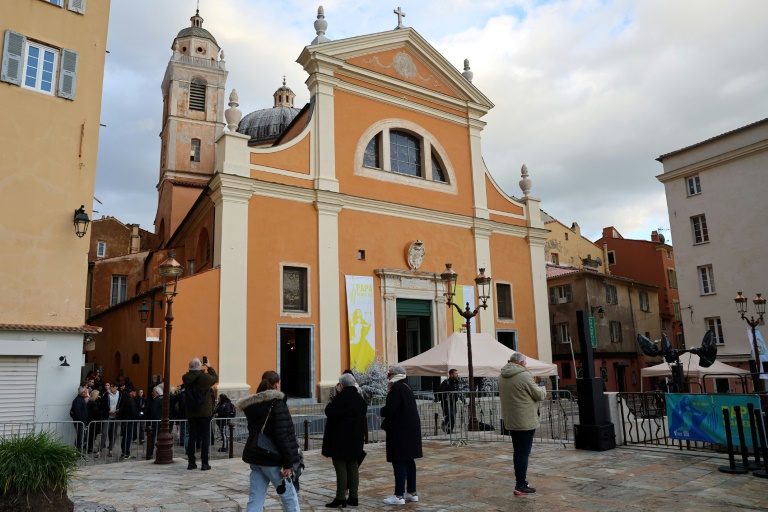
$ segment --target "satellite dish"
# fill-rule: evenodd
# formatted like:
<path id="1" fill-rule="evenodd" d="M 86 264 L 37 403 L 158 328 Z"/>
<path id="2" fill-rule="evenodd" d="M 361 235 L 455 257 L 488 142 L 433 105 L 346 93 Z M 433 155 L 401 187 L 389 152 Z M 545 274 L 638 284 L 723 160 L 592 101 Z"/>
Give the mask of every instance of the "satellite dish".
<path id="1" fill-rule="evenodd" d="M 704 368 L 710 367 L 716 361 L 717 353 L 717 348 L 712 331 L 707 330 L 703 338 L 701 348 L 691 350 L 691 352 L 697 354 L 700 359 L 700 366 Z"/>
<path id="2" fill-rule="evenodd" d="M 659 233 L 658 238 L 659 236 L 659 242 L 663 244 L 664 242 L 665 244 L 665 238 L 663 234 Z"/>
<path id="3" fill-rule="evenodd" d="M 598 266 L 602 266 L 603 263 L 600 257 L 599 256 L 596 260 Z"/>

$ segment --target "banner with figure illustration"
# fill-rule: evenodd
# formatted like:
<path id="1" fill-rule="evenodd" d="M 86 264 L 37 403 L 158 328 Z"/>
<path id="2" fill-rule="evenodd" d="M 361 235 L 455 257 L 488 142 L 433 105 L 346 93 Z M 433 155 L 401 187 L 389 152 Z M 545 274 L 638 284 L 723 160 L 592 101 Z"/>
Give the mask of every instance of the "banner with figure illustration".
<path id="1" fill-rule="evenodd" d="M 756 395 L 690 394 L 684 394 L 666 393 L 666 406 L 669 437 L 673 439 L 719 443 L 725 445 L 727 441 L 724 420 L 723 410 L 728 409 L 731 435 L 734 446 L 740 446 L 735 406 L 740 406 L 746 446 L 752 446 L 750 419 L 747 406 L 751 403 L 759 414 L 761 410 L 759 399 Z"/>
<path id="2" fill-rule="evenodd" d="M 761 365 L 761 371 L 760 378 L 764 380 L 768 380 L 768 372 L 764 369 L 768 368 L 768 352 L 763 338 L 759 329 L 755 330 L 757 342 L 757 348 L 759 353 Z M 747 328 L 747 333 L 753 358 L 754 358 L 754 348 L 752 330 Z"/>
<path id="3" fill-rule="evenodd" d="M 470 311 L 474 311 L 475 305 L 475 287 L 469 286 L 457 285 L 453 302 L 461 307 L 462 311 L 464 311 L 467 303 L 469 303 Z M 462 328 L 462 324 L 466 323 L 465 318 L 459 314 L 457 310 L 453 306 L 452 310 L 453 314 L 453 320 L 454 332 L 463 332 Z M 475 334 L 477 317 L 472 319 L 470 332 Z"/>
<path id="4" fill-rule="evenodd" d="M 345 276 L 346 284 L 348 324 L 350 345 L 350 367 L 363 372 L 375 358 L 375 329 L 374 306 L 374 292 L 373 277 L 365 276 Z"/>

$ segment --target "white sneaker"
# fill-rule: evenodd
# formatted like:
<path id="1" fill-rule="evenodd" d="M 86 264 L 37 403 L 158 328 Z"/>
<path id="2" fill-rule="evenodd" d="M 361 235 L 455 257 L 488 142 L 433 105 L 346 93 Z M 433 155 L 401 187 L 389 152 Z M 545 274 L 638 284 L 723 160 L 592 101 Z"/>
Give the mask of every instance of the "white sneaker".
<path id="1" fill-rule="evenodd" d="M 383 500 L 384 504 L 395 505 L 401 505 L 405 504 L 405 499 L 401 498 L 399 498 L 395 495 L 391 495 Z"/>
<path id="2" fill-rule="evenodd" d="M 419 498 L 418 493 L 415 493 L 411 494 L 406 492 L 403 497 L 404 500 L 410 502 L 418 502 Z"/>

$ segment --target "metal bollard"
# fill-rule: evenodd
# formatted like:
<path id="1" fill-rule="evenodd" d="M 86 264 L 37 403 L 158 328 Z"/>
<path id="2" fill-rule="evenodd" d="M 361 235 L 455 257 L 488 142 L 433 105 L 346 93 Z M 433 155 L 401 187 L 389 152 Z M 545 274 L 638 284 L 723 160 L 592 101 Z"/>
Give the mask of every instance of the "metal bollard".
<path id="1" fill-rule="evenodd" d="M 153 430 L 149 421 L 145 429 L 146 443 L 146 449 L 145 460 L 150 460 L 151 456 L 154 455 L 150 452 L 152 445 L 151 439 L 152 440 Z"/>
<path id="2" fill-rule="evenodd" d="M 228 426 L 229 428 L 229 457 L 230 459 L 234 457 L 233 447 L 234 441 L 234 422 L 230 421 Z"/>
<path id="3" fill-rule="evenodd" d="M 309 424 L 310 424 L 309 420 L 304 419 L 304 450 L 305 452 L 309 450 Z"/>
<path id="4" fill-rule="evenodd" d="M 746 443 L 741 411 L 744 409 L 740 406 L 735 406 L 734 409 L 736 413 L 737 428 L 742 456 L 742 466 L 748 470 L 754 470 L 762 468 L 759 464 L 756 465 L 749 461 L 748 450 Z"/>
<path id="5" fill-rule="evenodd" d="M 750 427 L 753 444 L 753 448 L 755 456 L 755 463 L 759 466 L 755 469 L 759 469 L 762 467 L 759 446 L 759 439 L 757 433 L 756 424 L 755 422 L 756 416 L 753 404 L 747 404 L 748 412 L 748 416 L 750 420 Z"/>
<path id="6" fill-rule="evenodd" d="M 730 412 L 728 408 L 724 408 L 723 411 L 724 423 L 729 461 L 729 466 L 718 466 L 718 471 L 731 474 L 744 474 L 749 472 L 746 468 L 736 466 L 735 461 L 734 450 L 731 432 L 730 419 Z"/>
<path id="7" fill-rule="evenodd" d="M 434 414 L 434 436 L 437 436 L 438 434 L 438 428 L 439 414 L 440 413 L 436 412 Z"/>
<path id="8" fill-rule="evenodd" d="M 764 427 L 762 419 L 762 415 L 758 410 L 754 415 L 754 420 L 757 425 L 758 430 L 763 451 L 763 459 L 768 465 L 768 446 L 766 446 L 766 439 Z M 768 471 L 760 469 L 762 470 L 753 471 L 753 476 L 764 478 L 768 478 Z"/>

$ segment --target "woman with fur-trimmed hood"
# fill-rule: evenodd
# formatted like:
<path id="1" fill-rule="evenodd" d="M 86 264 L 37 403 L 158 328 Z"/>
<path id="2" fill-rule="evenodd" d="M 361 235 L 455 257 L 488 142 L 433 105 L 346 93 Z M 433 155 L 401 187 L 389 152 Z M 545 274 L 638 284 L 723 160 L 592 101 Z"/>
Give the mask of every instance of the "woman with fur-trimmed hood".
<path id="1" fill-rule="evenodd" d="M 262 510 L 270 481 L 277 488 L 284 483 L 285 491 L 280 496 L 284 509 L 289 512 L 299 511 L 299 506 L 297 492 L 291 480 L 293 466 L 300 461 L 299 451 L 292 420 L 287 404 L 287 396 L 280 391 L 280 377 L 275 371 L 267 371 L 263 375 L 256 394 L 240 399 L 237 403 L 238 409 L 242 411 L 248 420 L 249 436 L 244 449 L 242 458 L 251 467 L 249 499 L 246 512 L 257 512 Z M 270 437 L 280 454 L 280 460 L 274 460 L 256 451 L 256 437 L 263 430 L 264 434 Z"/>

